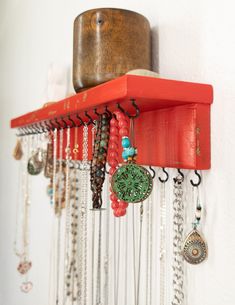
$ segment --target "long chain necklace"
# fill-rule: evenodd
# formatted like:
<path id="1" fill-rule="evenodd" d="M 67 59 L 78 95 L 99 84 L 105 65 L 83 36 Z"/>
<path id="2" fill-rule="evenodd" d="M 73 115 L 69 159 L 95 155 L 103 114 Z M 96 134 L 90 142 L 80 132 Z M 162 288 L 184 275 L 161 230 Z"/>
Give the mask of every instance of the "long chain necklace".
<path id="1" fill-rule="evenodd" d="M 166 293 L 165 289 L 166 283 L 165 272 L 166 274 L 166 210 L 165 189 L 165 182 L 161 182 L 160 197 L 160 305 L 165 305 L 165 299 Z"/>
<path id="2" fill-rule="evenodd" d="M 184 228 L 184 212 L 183 193 L 182 182 L 183 184 L 183 179 L 181 175 L 178 175 L 174 180 L 174 194 L 175 198 L 173 202 L 173 266 L 172 264 L 173 270 L 173 296 L 172 305 L 183 305 L 184 299 L 184 273 L 183 258 L 181 254 L 183 238 Z"/>
<path id="3" fill-rule="evenodd" d="M 31 269 L 32 263 L 29 259 L 29 219 L 30 197 L 30 186 L 29 175 L 27 169 L 27 163 L 31 147 L 33 143 L 31 135 L 30 137 L 25 137 L 23 144 L 23 149 L 24 153 L 22 161 L 22 185 L 21 196 L 23 204 L 22 207 L 23 214 L 22 221 L 22 250 L 18 250 L 17 247 L 18 221 L 17 222 L 16 234 L 14 244 L 15 254 L 20 258 L 20 262 L 17 268 L 18 272 L 22 275 L 25 276 L 25 280 L 21 284 L 20 288 L 22 292 L 27 293 L 32 289 L 33 285 L 32 281 L 28 281 L 28 271 Z M 18 210 L 17 215 L 20 211 L 18 206 Z M 19 215 L 16 216 L 19 217 Z"/>
<path id="4" fill-rule="evenodd" d="M 70 200 L 71 187 L 70 170 L 71 152 L 70 145 L 70 127 L 68 127 L 67 129 L 66 150 L 65 148 L 66 158 L 66 170 L 65 191 L 65 203 L 66 211 L 65 228 L 65 232 L 64 245 L 65 249 L 64 260 L 65 258 L 64 267 L 64 273 L 66 277 L 64 281 L 64 287 L 63 304 L 65 305 L 68 296 L 67 294 L 67 290 L 68 286 L 67 286 L 69 278 L 68 279 L 69 267 L 70 251 L 71 247 L 70 236 L 71 211 Z"/>
<path id="5" fill-rule="evenodd" d="M 136 300 L 137 305 L 139 305 L 140 299 L 140 285 L 141 271 L 141 267 L 142 249 L 142 236 L 143 218 L 143 202 L 141 202 L 140 207 L 140 220 L 139 237 L 139 244 L 138 263 L 138 269 L 137 286 L 137 302 Z"/>
<path id="6" fill-rule="evenodd" d="M 88 168 L 89 170 L 88 163 L 88 126 L 85 124 L 83 127 L 83 153 L 82 157 L 83 167 L 84 168 L 81 173 L 81 200 L 82 226 L 83 224 L 82 231 L 82 241 L 81 241 L 83 245 L 83 258 L 82 265 L 83 269 L 82 271 L 83 277 L 82 281 L 83 285 L 83 300 L 82 304 L 85 305 L 87 304 L 87 220 L 88 214 L 87 216 L 88 208 Z"/>
<path id="7" fill-rule="evenodd" d="M 152 197 L 150 194 L 147 205 L 147 211 L 146 215 L 147 219 L 147 225 L 146 223 L 147 229 L 147 234 L 146 232 L 147 237 L 146 254 L 146 305 L 150 304 L 151 305 L 152 299 L 152 246 L 153 236 L 152 219 L 153 215 L 152 204 Z"/>

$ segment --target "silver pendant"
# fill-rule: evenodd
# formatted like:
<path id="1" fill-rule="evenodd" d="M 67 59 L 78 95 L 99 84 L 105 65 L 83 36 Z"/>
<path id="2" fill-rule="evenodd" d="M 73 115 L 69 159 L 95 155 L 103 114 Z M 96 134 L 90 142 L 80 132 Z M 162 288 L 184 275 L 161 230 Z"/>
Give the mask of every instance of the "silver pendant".
<path id="1" fill-rule="evenodd" d="M 199 232 L 195 229 L 193 229 L 188 235 L 185 240 L 183 246 L 182 254 L 184 258 L 188 263 L 193 264 L 198 264 L 204 261 L 206 258 L 208 254 L 208 249 L 207 245 L 205 241 Z"/>
<path id="2" fill-rule="evenodd" d="M 45 161 L 45 154 L 43 150 L 42 149 L 38 149 L 36 153 L 31 156 L 28 161 L 27 169 L 29 174 L 32 175 L 37 175 L 41 173 L 44 167 Z"/>

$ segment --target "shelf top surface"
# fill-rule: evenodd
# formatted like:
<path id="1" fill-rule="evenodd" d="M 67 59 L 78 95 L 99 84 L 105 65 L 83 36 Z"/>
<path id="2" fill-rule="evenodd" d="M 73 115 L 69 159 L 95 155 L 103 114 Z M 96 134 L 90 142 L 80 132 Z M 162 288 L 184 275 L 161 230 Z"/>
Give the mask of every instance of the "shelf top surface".
<path id="1" fill-rule="evenodd" d="M 118 102 L 126 110 L 132 114 L 133 110 L 130 100 L 134 99 L 142 112 L 150 111 L 163 108 L 174 107 L 187 104 L 211 104 L 213 100 L 213 89 L 211 85 L 166 79 L 132 75 L 125 75 L 118 78 L 69 97 L 45 107 L 23 115 L 11 120 L 11 128 L 16 128 L 34 124 L 43 121 L 47 121 L 56 118 L 65 117 L 69 114 L 79 113 L 80 118 L 84 118 L 84 111 L 89 111 L 90 116 L 94 116 L 93 110 L 97 107 L 97 110 L 102 109 L 107 106 L 110 111 L 115 111 Z"/>

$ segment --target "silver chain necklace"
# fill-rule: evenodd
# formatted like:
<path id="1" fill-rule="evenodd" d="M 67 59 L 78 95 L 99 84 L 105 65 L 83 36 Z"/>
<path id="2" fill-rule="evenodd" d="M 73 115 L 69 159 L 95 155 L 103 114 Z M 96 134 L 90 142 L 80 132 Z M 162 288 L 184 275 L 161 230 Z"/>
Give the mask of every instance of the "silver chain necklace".
<path id="1" fill-rule="evenodd" d="M 173 296 L 172 305 L 183 305 L 184 301 L 184 273 L 183 258 L 181 254 L 183 240 L 184 228 L 184 214 L 183 191 L 182 185 L 183 181 L 183 177 L 179 174 L 174 180 L 174 194 L 175 198 L 173 202 L 173 266 L 172 264 L 173 272 Z"/>

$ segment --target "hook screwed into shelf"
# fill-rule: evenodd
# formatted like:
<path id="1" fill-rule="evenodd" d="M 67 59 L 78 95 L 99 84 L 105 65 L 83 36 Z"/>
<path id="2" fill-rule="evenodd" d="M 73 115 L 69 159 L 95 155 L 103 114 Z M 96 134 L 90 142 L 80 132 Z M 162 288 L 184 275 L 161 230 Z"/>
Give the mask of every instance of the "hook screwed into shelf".
<path id="1" fill-rule="evenodd" d="M 163 179 L 160 177 L 158 177 L 159 181 L 162 183 L 166 183 L 167 182 L 169 178 L 169 174 L 168 173 L 163 166 L 162 170 L 164 174 L 165 173 L 166 178 L 164 179 Z"/>
<path id="2" fill-rule="evenodd" d="M 201 176 L 198 172 L 196 169 L 194 172 L 195 174 L 198 178 L 198 182 L 195 183 L 191 178 L 190 183 L 193 185 L 191 186 L 198 187 L 201 183 L 202 177 Z"/>

